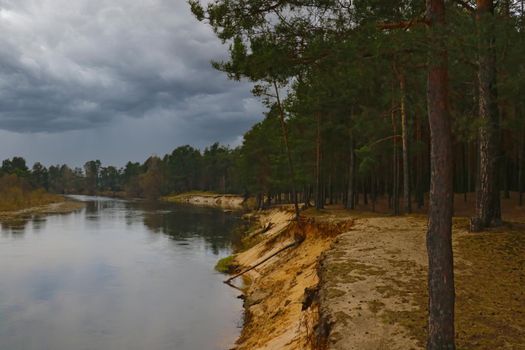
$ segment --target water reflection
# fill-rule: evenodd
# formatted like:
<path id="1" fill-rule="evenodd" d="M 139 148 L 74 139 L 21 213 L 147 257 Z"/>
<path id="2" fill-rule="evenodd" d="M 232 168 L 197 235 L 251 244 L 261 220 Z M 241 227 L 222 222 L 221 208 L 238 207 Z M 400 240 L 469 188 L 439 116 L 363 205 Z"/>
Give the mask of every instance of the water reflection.
<path id="1" fill-rule="evenodd" d="M 212 270 L 217 259 L 228 254 L 233 240 L 232 231 L 239 221 L 236 217 L 221 211 L 161 204 L 152 204 L 90 198 L 85 209 L 77 213 L 31 218 L 19 224 L 2 224 L 0 238 L 0 349 L 69 349 L 98 349 L 204 350 L 227 349 L 237 334 L 241 311 L 241 306 L 234 291 L 221 283 L 223 277 Z"/>

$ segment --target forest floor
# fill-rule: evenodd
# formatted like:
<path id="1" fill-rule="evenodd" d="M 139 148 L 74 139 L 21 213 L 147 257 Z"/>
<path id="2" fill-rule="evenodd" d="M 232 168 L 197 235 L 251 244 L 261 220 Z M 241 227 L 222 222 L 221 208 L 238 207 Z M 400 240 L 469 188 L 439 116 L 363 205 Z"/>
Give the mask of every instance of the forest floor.
<path id="1" fill-rule="evenodd" d="M 84 208 L 85 203 L 61 197 L 59 201 L 43 205 L 32 207 L 27 208 L 15 211 L 0 211 L 0 222 L 8 223 L 17 221 L 21 220 L 25 221 L 26 219 L 36 215 L 63 214 L 71 213 L 80 209 Z"/>
<path id="2" fill-rule="evenodd" d="M 306 223 L 301 230 L 292 221 L 292 213 L 281 210 L 268 211 L 259 216 L 261 229 L 248 235 L 251 248 L 237 255 L 235 260 L 243 267 L 252 266 L 292 242 L 299 233 L 306 238 L 299 247 L 288 249 L 246 274 L 245 326 L 235 349 L 249 349 L 423 349 L 426 337 L 427 297 L 426 273 L 427 259 L 425 242 L 426 218 L 422 213 L 398 217 L 364 211 L 347 211 L 335 206 L 329 206 L 326 210 L 318 211 L 310 209 L 303 213 Z M 513 199 L 503 200 L 504 226 L 476 234 L 468 233 L 468 217 L 473 199 L 469 197 L 466 203 L 457 198 L 453 236 L 456 282 L 456 325 L 458 349 L 525 349 L 525 216 L 525 209 L 516 207 Z"/>

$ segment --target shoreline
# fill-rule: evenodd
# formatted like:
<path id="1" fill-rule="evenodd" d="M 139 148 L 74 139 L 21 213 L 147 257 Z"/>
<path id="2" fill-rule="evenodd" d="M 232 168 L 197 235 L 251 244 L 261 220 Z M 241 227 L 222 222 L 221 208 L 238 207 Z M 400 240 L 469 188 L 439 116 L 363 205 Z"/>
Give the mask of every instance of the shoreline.
<path id="1" fill-rule="evenodd" d="M 65 214 L 71 213 L 81 209 L 85 207 L 85 203 L 68 198 L 62 197 L 64 198 L 60 201 L 38 206 L 33 207 L 29 207 L 24 209 L 13 211 L 0 211 L 0 222 L 14 221 L 27 218 L 36 215 L 42 215 Z"/>
<path id="2" fill-rule="evenodd" d="M 162 197 L 160 200 L 166 202 L 188 204 L 198 206 L 220 208 L 226 210 L 243 210 L 252 209 L 253 207 L 251 198 L 246 199 L 241 196 L 228 194 L 222 194 L 203 192 L 189 192 L 180 194 Z"/>

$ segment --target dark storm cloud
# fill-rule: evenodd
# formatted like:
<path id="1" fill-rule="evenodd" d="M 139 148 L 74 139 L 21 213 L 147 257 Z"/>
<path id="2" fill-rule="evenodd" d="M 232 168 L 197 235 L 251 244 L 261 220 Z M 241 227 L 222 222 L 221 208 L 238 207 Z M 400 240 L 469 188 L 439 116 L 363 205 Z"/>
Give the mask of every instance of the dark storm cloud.
<path id="1" fill-rule="evenodd" d="M 125 120 L 163 120 L 165 128 L 175 130 L 184 144 L 201 139 L 203 143 L 215 140 L 231 140 L 239 137 L 260 113 L 260 105 L 251 98 L 248 85 L 228 82 L 224 76 L 210 67 L 209 60 L 224 57 L 225 49 L 206 26 L 195 21 L 189 12 L 186 0 L 0 0 L 0 124 L 0 128 L 15 133 L 55 133 L 106 128 L 116 130 L 117 122 L 125 128 L 141 124 L 142 130 L 127 130 L 130 135 L 138 135 L 149 124 L 132 123 Z"/>

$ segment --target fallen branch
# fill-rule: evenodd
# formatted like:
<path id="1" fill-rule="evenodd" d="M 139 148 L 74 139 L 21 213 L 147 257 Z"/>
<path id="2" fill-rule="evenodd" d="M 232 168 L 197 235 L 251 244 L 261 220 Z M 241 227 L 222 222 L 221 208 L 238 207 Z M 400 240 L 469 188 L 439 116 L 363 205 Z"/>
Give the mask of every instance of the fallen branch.
<path id="1" fill-rule="evenodd" d="M 287 245 L 271 255 L 260 262 L 237 274 L 224 281 L 224 283 L 230 285 L 232 280 L 236 279 L 237 278 L 254 269 L 285 250 L 297 246 L 302 242 L 300 241 L 294 241 L 294 242 Z"/>

